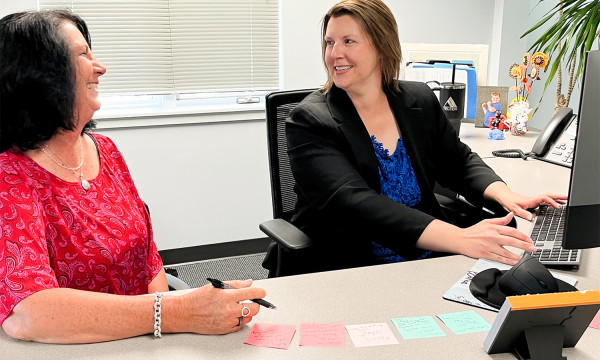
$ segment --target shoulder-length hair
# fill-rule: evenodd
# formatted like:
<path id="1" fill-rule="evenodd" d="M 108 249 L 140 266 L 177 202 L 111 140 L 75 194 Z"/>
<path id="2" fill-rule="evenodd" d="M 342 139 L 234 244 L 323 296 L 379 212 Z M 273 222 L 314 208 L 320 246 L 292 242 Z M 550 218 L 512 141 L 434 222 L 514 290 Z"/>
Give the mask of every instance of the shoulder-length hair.
<path id="1" fill-rule="evenodd" d="M 47 10 L 43 11 L 29 11 L 12 14 L 0 19 L 0 86 L 0 152 L 14 146 L 24 151 L 36 148 L 38 143 L 50 139 L 59 129 L 72 130 L 76 127 L 75 121 L 76 71 L 69 45 L 60 27 L 64 21 L 70 21 L 78 28 L 91 48 L 90 36 L 85 22 L 78 16 L 66 10 Z M 85 126 L 87 130 L 94 125 L 91 122 Z"/>
<path id="2" fill-rule="evenodd" d="M 380 0 L 343 0 L 336 4 L 327 12 L 322 21 L 322 60 L 327 70 L 326 56 L 326 49 L 327 45 L 325 38 L 328 24 L 331 18 L 338 17 L 345 15 L 350 15 L 358 22 L 362 29 L 367 35 L 381 58 L 382 78 L 382 87 L 392 89 L 398 90 L 396 79 L 398 78 L 402 56 L 398 32 L 397 24 L 393 15 L 389 8 Z M 325 93 L 329 92 L 334 84 L 331 74 L 327 71 L 328 78 L 327 83 L 320 89 Z"/>

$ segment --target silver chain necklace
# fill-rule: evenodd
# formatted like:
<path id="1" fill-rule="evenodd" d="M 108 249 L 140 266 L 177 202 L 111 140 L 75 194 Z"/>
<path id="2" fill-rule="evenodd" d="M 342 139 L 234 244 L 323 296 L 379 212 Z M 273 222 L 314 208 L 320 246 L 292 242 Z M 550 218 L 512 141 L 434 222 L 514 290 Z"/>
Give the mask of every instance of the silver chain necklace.
<path id="1" fill-rule="evenodd" d="M 80 154 L 81 160 L 80 164 L 76 167 L 72 167 L 67 164 L 59 155 L 46 144 L 39 147 L 46 156 L 47 156 L 55 163 L 59 166 L 67 170 L 71 171 L 80 178 L 81 185 L 84 190 L 88 192 L 90 185 L 88 181 L 84 179 L 83 174 L 82 167 L 84 163 L 83 149 L 81 137 L 79 140 Z M 46 148 L 52 152 L 58 160 L 57 160 L 47 152 L 44 148 Z"/>

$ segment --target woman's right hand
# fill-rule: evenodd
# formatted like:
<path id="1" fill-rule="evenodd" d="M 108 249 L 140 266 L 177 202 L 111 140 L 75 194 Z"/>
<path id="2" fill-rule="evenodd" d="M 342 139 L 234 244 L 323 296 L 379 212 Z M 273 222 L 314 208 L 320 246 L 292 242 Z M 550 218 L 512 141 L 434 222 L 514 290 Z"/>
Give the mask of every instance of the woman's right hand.
<path id="1" fill-rule="evenodd" d="M 537 251 L 532 241 L 526 234 L 512 227 L 506 226 L 514 216 L 512 212 L 501 218 L 486 219 L 470 227 L 464 229 L 460 229 L 458 235 L 460 239 L 458 243 L 460 247 L 458 252 L 467 256 L 475 258 L 484 258 L 512 265 L 516 264 L 520 260 L 521 256 L 504 248 L 508 246 L 527 251 Z"/>
<path id="2" fill-rule="evenodd" d="M 513 219 L 514 213 L 508 213 L 505 217 L 499 218 L 485 219 L 470 227 L 464 229 L 439 220 L 432 221 L 426 228 L 417 242 L 418 247 L 429 250 L 462 254 L 476 259 L 483 258 L 511 265 L 517 264 L 521 256 L 504 247 L 508 246 L 527 251 L 535 251 L 536 249 L 531 240 L 526 234 L 512 227 L 506 226 Z"/>
<path id="3" fill-rule="evenodd" d="M 252 280 L 238 281 L 226 282 L 237 289 L 218 289 L 209 284 L 188 293 L 163 299 L 163 309 L 162 320 L 164 332 L 190 332 L 202 334 L 225 334 L 241 330 L 245 324 L 250 322 L 260 309 L 260 305 L 252 302 L 245 302 L 254 299 L 263 298 L 267 295 L 264 289 L 252 286 Z M 249 313 L 244 308 L 249 308 Z"/>

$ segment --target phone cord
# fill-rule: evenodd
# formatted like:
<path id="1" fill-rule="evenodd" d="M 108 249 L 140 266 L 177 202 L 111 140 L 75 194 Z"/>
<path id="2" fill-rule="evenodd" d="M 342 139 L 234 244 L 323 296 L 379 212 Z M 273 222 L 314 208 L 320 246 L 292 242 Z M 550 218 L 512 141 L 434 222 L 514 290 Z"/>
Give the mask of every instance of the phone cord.
<path id="1" fill-rule="evenodd" d="M 526 153 L 525 154 L 522 150 L 516 149 L 502 149 L 504 150 L 500 150 L 492 151 L 492 155 L 499 157 L 514 158 L 522 158 L 523 160 L 527 160 L 529 156 L 530 158 L 536 154 L 532 152 Z"/>

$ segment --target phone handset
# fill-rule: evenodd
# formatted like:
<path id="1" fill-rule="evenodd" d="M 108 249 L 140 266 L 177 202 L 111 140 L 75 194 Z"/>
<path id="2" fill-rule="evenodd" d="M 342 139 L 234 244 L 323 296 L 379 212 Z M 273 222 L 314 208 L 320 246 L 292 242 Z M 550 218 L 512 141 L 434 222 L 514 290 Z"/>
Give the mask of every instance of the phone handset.
<path id="1" fill-rule="evenodd" d="M 547 154 L 551 147 L 566 128 L 573 115 L 573 109 L 566 107 L 559 109 L 554 115 L 536 141 L 531 152 L 540 157 L 544 156 Z"/>
<path id="2" fill-rule="evenodd" d="M 553 116 L 539 136 L 529 153 L 525 153 L 521 150 L 517 149 L 508 149 L 493 151 L 492 154 L 499 157 L 520 158 L 527 160 L 529 157 L 542 158 L 547 155 L 548 152 L 559 137 L 565 130 L 570 123 L 573 116 L 573 109 L 566 107 L 559 109 Z"/>

